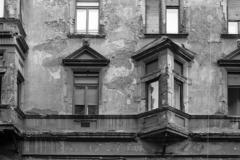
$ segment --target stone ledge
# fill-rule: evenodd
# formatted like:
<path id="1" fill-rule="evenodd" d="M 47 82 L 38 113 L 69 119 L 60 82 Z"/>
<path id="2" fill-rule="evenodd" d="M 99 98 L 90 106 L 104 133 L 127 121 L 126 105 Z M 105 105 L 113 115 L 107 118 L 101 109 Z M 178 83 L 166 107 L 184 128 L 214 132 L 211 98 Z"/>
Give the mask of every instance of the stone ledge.
<path id="1" fill-rule="evenodd" d="M 178 34 L 144 34 L 144 37 L 142 38 L 159 38 L 163 36 L 166 36 L 170 38 L 187 38 L 188 37 L 188 33 L 180 33 Z"/>

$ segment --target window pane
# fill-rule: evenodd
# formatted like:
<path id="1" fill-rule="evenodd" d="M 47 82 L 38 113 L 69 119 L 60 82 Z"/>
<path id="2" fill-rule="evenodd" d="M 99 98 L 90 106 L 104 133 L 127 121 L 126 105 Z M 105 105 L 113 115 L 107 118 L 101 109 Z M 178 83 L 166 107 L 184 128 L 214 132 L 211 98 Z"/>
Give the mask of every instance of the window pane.
<path id="1" fill-rule="evenodd" d="M 159 101 L 158 96 L 159 98 L 158 94 L 159 96 L 159 85 L 158 81 L 154 81 L 156 82 L 149 83 L 148 88 L 148 110 L 152 110 L 158 108 Z"/>
<path id="2" fill-rule="evenodd" d="M 98 22 L 99 17 L 98 13 L 99 15 L 99 10 L 97 9 L 89 9 L 89 25 L 87 26 L 89 26 L 88 30 L 89 28 L 89 33 L 98 33 L 98 25 L 99 27 Z"/>
<path id="3" fill-rule="evenodd" d="M 88 101 L 88 105 L 97 105 L 98 103 L 98 87 L 88 87 L 87 94 Z"/>
<path id="4" fill-rule="evenodd" d="M 231 34 L 238 34 L 238 22 L 228 22 L 228 33 Z"/>
<path id="5" fill-rule="evenodd" d="M 176 61 L 174 61 L 174 71 L 179 74 L 182 75 L 183 73 L 183 66 L 180 62 Z"/>
<path id="6" fill-rule="evenodd" d="M 4 0 L 0 0 L 0 17 L 3 17 L 4 15 Z"/>
<path id="7" fill-rule="evenodd" d="M 76 105 L 75 108 L 75 114 L 82 115 L 86 114 L 85 113 L 85 106 L 83 105 Z"/>
<path id="8" fill-rule="evenodd" d="M 98 84 L 98 78 L 96 77 L 79 77 L 75 78 L 75 84 Z"/>
<path id="9" fill-rule="evenodd" d="M 88 107 L 88 115 L 97 115 L 98 114 L 97 111 L 97 105 L 91 105 L 89 106 Z"/>
<path id="10" fill-rule="evenodd" d="M 146 74 L 152 73 L 153 72 L 157 70 L 158 68 L 158 59 L 154 60 L 150 62 L 146 63 Z"/>
<path id="11" fill-rule="evenodd" d="M 87 14 L 86 10 L 82 9 L 78 9 L 77 12 L 77 21 L 76 19 L 77 23 L 76 28 L 78 29 L 75 29 L 79 32 L 86 32 L 86 14 L 87 16 L 86 12 Z"/>
<path id="12" fill-rule="evenodd" d="M 182 84 L 179 82 L 175 80 L 174 83 L 174 96 L 175 100 L 174 98 L 175 104 L 175 108 L 181 110 L 181 90 Z"/>
<path id="13" fill-rule="evenodd" d="M 85 103 L 85 87 L 75 87 L 74 100 L 76 105 L 84 105 Z"/>
<path id="14" fill-rule="evenodd" d="M 237 74 L 228 74 L 228 85 L 239 86 L 240 86 L 240 74 L 236 73 Z"/>
<path id="15" fill-rule="evenodd" d="M 229 115 L 240 115 L 240 88 L 238 87 L 229 87 L 228 90 L 228 111 Z"/>
<path id="16" fill-rule="evenodd" d="M 160 0 L 147 0 L 146 3 L 146 21 L 147 25 L 146 30 L 147 33 L 151 33 L 158 34 L 159 32 L 159 20 L 160 6 L 159 8 L 160 4 Z"/>
<path id="17" fill-rule="evenodd" d="M 167 9 L 167 21 L 166 26 L 167 24 L 167 28 L 166 32 L 169 33 L 178 33 L 178 22 L 179 24 L 178 19 L 178 9 Z"/>

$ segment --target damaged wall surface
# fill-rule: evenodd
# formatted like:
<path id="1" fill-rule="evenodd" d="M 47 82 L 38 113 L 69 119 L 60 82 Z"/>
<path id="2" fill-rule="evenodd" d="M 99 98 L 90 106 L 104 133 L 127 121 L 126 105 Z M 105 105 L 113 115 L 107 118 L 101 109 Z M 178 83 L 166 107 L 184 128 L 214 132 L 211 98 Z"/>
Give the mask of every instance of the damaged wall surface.
<path id="1" fill-rule="evenodd" d="M 232 60 L 239 60 L 240 51 L 237 45 L 238 34 L 228 34 L 228 0 L 178 0 L 164 0 L 160 1 L 152 0 L 99 0 L 98 34 L 79 33 L 77 27 L 80 23 L 77 17 L 77 8 L 83 9 L 78 0 L 4 0 L 4 16 L 0 18 L 0 64 L 1 94 L 0 117 L 0 159 L 81 159 L 138 159 L 165 160 L 174 159 L 195 160 L 205 159 L 220 160 L 238 159 L 240 146 L 239 115 L 229 115 L 228 73 L 232 72 L 239 73 L 239 63 L 234 66 L 220 66 L 219 61 L 234 52 Z M 179 8 L 179 33 L 166 33 L 167 21 L 166 12 L 167 8 Z M 176 100 L 176 82 L 182 86 L 178 109 Z M 149 11 L 158 12 L 153 19 L 160 21 L 155 24 L 148 25 L 153 22 L 148 16 Z M 182 73 L 178 73 L 175 69 L 176 62 L 180 63 Z M 78 80 L 76 76 L 83 77 L 91 82 Z M 95 114 L 91 114 L 91 108 L 97 107 Z M 149 27 L 160 26 L 155 30 L 149 31 Z M 157 101 L 157 107 L 151 110 L 152 105 Z M 157 89 L 157 99 L 152 98 Z M 79 101 L 76 97 L 77 93 L 82 96 Z M 158 82 L 158 86 L 151 86 L 153 82 Z M 98 77 L 97 82 L 89 79 Z M 152 2 L 160 6 L 148 5 Z M 151 63 L 157 59 L 157 64 Z"/>

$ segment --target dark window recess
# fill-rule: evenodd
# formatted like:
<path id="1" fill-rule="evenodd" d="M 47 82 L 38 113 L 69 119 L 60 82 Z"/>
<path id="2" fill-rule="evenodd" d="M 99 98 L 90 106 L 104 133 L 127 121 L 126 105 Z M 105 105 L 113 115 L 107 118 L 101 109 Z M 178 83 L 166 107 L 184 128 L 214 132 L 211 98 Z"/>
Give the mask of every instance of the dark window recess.
<path id="1" fill-rule="evenodd" d="M 237 73 L 232 72 L 234 73 L 228 73 L 228 111 L 229 115 L 240 115 L 240 73 L 236 72 Z"/>
<path id="2" fill-rule="evenodd" d="M 90 122 L 81 122 L 81 127 L 90 127 Z"/>
<path id="3" fill-rule="evenodd" d="M 0 105 L 2 101 L 1 99 L 2 95 L 2 79 L 3 75 L 0 75 Z"/>
<path id="4" fill-rule="evenodd" d="M 183 75 L 183 64 L 178 61 L 174 60 L 174 71 L 179 74 L 182 75 Z"/>
<path id="5" fill-rule="evenodd" d="M 74 76 L 74 86 L 75 90 L 74 94 L 75 110 L 75 114 L 83 115 L 86 114 L 90 115 L 94 115 L 98 114 L 98 73 L 75 73 Z"/>
<path id="6" fill-rule="evenodd" d="M 239 34 L 240 28 L 240 9 L 239 11 L 240 5 L 240 1 L 238 0 L 229 0 L 227 1 L 228 9 L 228 33 L 231 34 Z"/>
<path id="7" fill-rule="evenodd" d="M 0 66 L 3 66 L 3 53 L 0 52 Z"/>
<path id="8" fill-rule="evenodd" d="M 174 82 L 174 100 L 175 108 L 180 110 L 183 111 L 184 111 L 183 104 L 183 83 L 175 79 Z"/>
<path id="9" fill-rule="evenodd" d="M 158 59 L 156 59 L 147 63 L 146 64 L 146 75 L 147 75 L 157 70 L 158 68 Z"/>

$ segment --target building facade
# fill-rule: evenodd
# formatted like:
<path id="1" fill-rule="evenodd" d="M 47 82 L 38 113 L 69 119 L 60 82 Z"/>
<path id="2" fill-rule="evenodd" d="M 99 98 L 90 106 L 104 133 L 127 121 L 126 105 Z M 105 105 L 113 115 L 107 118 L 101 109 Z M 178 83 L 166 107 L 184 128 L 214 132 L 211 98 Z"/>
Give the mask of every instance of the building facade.
<path id="1" fill-rule="evenodd" d="M 104 160 L 208 160 L 237 160 L 240 156 L 240 46 L 240 2 L 236 0 L 0 0 L 0 151 L 0 160 L 7 160 L 13 159 L 22 160 L 65 159 Z"/>

